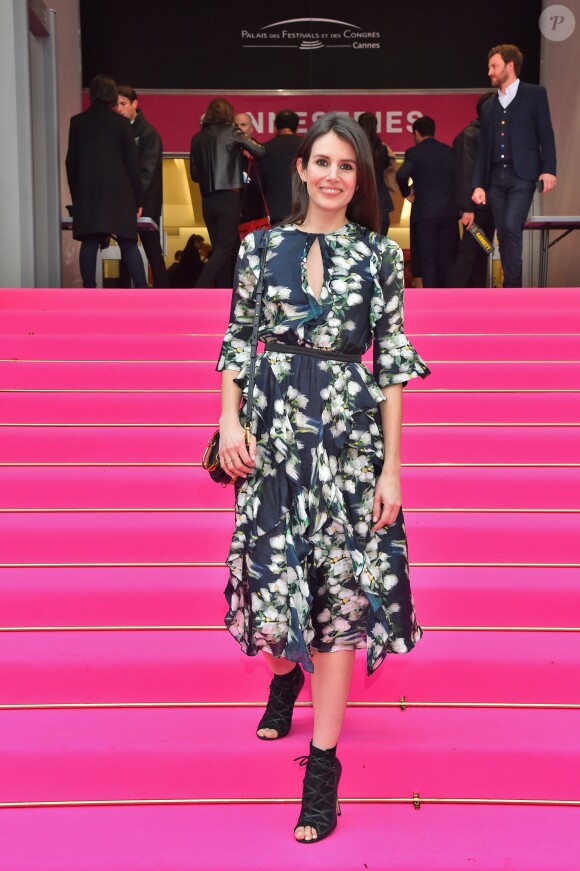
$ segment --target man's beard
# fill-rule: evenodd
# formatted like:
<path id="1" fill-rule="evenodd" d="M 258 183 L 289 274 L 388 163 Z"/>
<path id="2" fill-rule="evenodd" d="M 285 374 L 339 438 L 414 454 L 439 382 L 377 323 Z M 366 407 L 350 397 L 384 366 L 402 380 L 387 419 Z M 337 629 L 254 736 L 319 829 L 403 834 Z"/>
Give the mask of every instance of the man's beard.
<path id="1" fill-rule="evenodd" d="M 507 74 L 505 71 L 504 73 L 494 77 L 490 77 L 491 79 L 491 86 L 501 89 L 507 80 Z"/>

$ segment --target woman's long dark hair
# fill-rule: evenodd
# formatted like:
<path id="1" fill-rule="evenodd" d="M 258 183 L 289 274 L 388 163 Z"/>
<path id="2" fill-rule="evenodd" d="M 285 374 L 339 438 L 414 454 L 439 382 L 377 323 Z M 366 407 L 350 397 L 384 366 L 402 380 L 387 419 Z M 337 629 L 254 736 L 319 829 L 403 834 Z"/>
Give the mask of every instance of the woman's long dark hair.
<path id="1" fill-rule="evenodd" d="M 202 121 L 202 128 L 211 124 L 229 123 L 233 125 L 235 115 L 232 105 L 225 98 L 216 98 L 210 102 L 204 114 Z"/>
<path id="2" fill-rule="evenodd" d="M 297 169 L 296 161 L 300 158 L 304 169 L 308 164 L 314 143 L 319 138 L 331 132 L 351 145 L 354 151 L 357 165 L 357 189 L 346 210 L 347 219 L 371 230 L 378 231 L 379 225 L 379 217 L 378 200 L 373 159 L 368 140 L 360 125 L 348 116 L 334 112 L 323 115 L 315 122 L 303 138 L 297 153 L 292 172 L 292 203 L 291 214 L 284 222 L 302 224 L 306 219 L 309 203 L 307 187 L 302 181 Z"/>
<path id="3" fill-rule="evenodd" d="M 368 112 L 364 112 L 359 117 L 358 122 L 368 138 L 372 153 L 375 169 L 378 167 L 380 155 L 384 146 L 380 138 L 377 133 L 378 121 L 375 114 Z"/>

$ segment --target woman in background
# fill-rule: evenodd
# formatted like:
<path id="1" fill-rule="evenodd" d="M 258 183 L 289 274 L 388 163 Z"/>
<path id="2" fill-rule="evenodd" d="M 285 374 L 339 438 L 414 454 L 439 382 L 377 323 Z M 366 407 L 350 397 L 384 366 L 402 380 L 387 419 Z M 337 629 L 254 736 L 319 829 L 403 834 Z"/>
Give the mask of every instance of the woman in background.
<path id="1" fill-rule="evenodd" d="M 181 254 L 180 259 L 176 266 L 173 274 L 171 286 L 175 288 L 190 288 L 195 287 L 197 281 L 204 267 L 204 263 L 201 258 L 200 253 L 201 246 L 204 242 L 203 236 L 196 234 L 191 234 Z"/>
<path id="2" fill-rule="evenodd" d="M 379 203 L 380 221 L 380 233 L 387 236 L 390 225 L 390 214 L 394 209 L 391 193 L 390 183 L 393 179 L 396 158 L 393 152 L 382 142 L 377 133 L 378 120 L 375 114 L 368 112 L 360 114 L 358 122 L 367 135 L 372 152 Z"/>
<path id="3" fill-rule="evenodd" d="M 197 280 L 196 287 L 232 287 L 237 252 L 239 245 L 238 225 L 240 221 L 241 193 L 244 183 L 242 168 L 242 149 L 255 156 L 261 156 L 264 152 L 263 147 L 245 138 L 241 130 L 234 125 L 234 109 L 226 99 L 218 98 L 210 102 L 203 117 L 201 131 L 192 137 L 190 153 L 190 170 L 192 179 L 200 184 L 203 215 L 212 247 L 212 254 Z"/>

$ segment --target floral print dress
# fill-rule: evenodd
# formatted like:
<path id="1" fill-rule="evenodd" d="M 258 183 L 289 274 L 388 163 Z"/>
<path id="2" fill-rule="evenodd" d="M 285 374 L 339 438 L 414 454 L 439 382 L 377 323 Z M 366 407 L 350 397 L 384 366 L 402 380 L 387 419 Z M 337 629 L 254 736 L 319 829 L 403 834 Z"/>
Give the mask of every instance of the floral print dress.
<path id="1" fill-rule="evenodd" d="M 225 624 L 248 655 L 264 650 L 300 663 L 312 672 L 311 650 L 327 651 L 365 647 L 369 674 L 379 666 L 388 652 L 402 653 L 412 649 L 422 633 L 416 622 L 409 581 L 406 538 L 402 511 L 393 525 L 371 533 L 375 481 L 381 470 L 384 453 L 379 404 L 386 400 L 380 388 L 430 374 L 403 332 L 403 254 L 395 242 L 351 222 L 330 234 L 309 234 L 290 224 L 248 235 L 240 247 L 231 318 L 216 368 L 239 370 L 236 381 L 246 394 L 255 291 L 263 246 L 267 248 L 259 339 L 351 355 L 364 353 L 373 342 L 374 378 L 363 363 L 348 363 L 299 354 L 266 351 L 257 357 L 252 429 L 257 439 L 256 470 L 237 488 L 235 529 L 227 562 L 230 575 L 225 593 L 229 606 Z M 306 258 L 316 238 L 321 250 L 324 276 L 318 299 L 308 286 Z"/>

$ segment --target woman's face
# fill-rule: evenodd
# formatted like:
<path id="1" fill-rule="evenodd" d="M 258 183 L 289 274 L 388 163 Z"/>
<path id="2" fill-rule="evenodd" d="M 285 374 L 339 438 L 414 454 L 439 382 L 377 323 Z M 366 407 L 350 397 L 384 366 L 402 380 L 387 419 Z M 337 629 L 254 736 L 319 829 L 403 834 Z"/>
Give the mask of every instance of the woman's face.
<path id="1" fill-rule="evenodd" d="M 329 132 L 314 141 L 307 166 L 304 166 L 300 158 L 297 162 L 297 169 L 302 181 L 306 183 L 309 200 L 308 210 L 319 210 L 326 213 L 344 213 L 355 192 L 357 184 L 357 167 L 355 151 L 351 145 L 333 132 Z"/>

